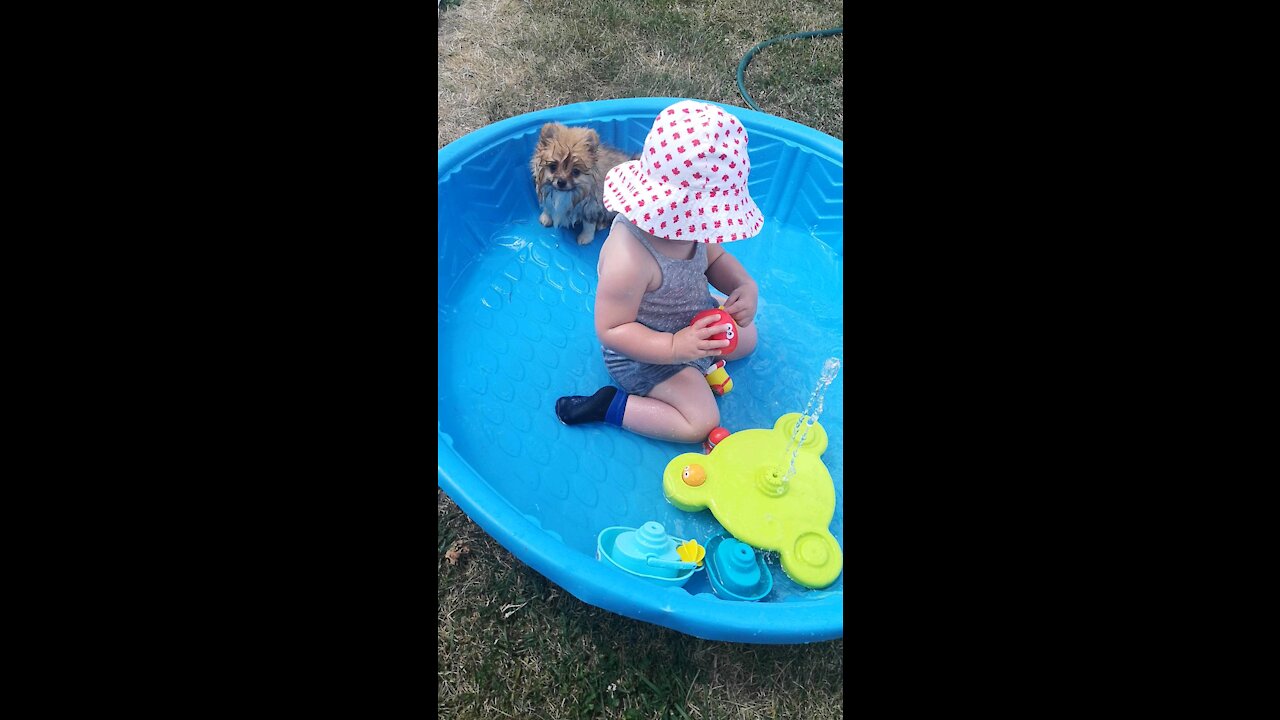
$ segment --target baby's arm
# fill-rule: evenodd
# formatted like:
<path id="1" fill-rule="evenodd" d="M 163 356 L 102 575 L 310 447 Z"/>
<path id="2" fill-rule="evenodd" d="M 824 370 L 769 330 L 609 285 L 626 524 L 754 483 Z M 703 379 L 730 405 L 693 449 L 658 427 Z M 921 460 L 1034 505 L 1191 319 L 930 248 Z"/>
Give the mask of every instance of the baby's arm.
<path id="1" fill-rule="evenodd" d="M 706 275 L 711 285 L 727 296 L 724 308 L 739 326 L 748 326 L 753 322 L 758 300 L 758 286 L 740 262 L 718 245 L 710 245 L 708 249 L 708 266 Z"/>
<path id="2" fill-rule="evenodd" d="M 624 231 L 622 236 L 610 236 L 601 251 L 595 309 L 595 328 L 599 339 L 604 346 L 637 361 L 654 364 L 678 364 L 709 356 L 718 356 L 730 341 L 707 339 L 724 328 L 709 328 L 716 318 L 708 317 L 673 334 L 654 331 L 636 320 L 641 302 L 651 279 L 647 262 L 647 251 Z"/>

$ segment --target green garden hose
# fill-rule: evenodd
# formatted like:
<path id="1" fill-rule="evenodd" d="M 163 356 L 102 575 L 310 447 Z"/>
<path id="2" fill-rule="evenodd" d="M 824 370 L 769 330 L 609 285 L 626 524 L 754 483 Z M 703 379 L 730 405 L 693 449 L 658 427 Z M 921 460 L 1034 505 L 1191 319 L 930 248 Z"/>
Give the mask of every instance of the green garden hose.
<path id="1" fill-rule="evenodd" d="M 738 88 L 744 100 L 752 109 L 763 112 L 762 108 L 756 104 L 747 92 L 744 83 L 744 76 L 746 68 L 754 54 L 758 51 L 773 44 L 790 39 L 797 39 L 809 37 L 817 37 L 841 34 L 843 29 L 840 27 L 832 29 L 794 33 L 774 38 L 758 44 L 749 50 L 743 57 L 738 65 L 736 77 Z"/>

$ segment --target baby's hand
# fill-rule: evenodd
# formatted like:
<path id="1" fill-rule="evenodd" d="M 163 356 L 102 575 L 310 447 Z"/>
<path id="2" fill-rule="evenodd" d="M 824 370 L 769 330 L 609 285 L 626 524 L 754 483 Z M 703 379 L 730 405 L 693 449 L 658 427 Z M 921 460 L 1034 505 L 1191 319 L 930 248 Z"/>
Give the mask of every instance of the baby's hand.
<path id="1" fill-rule="evenodd" d="M 735 289 L 726 300 L 723 307 L 740 327 L 749 326 L 753 320 L 757 308 L 758 288 L 754 282 L 748 282 Z"/>
<path id="2" fill-rule="evenodd" d="M 709 340 L 710 336 L 724 332 L 726 324 L 722 322 L 717 324 L 717 317 L 713 315 L 702 318 L 688 327 L 681 329 L 673 335 L 672 354 L 671 364 L 681 364 L 702 358 L 721 355 L 721 349 L 730 345 L 729 340 Z"/>

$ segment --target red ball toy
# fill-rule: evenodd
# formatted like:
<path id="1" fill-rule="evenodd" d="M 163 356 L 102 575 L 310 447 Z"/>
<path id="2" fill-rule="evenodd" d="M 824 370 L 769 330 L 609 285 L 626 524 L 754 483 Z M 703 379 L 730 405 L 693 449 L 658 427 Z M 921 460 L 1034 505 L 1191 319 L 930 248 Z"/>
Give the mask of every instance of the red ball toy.
<path id="1" fill-rule="evenodd" d="M 729 345 L 721 349 L 722 354 L 727 355 L 734 351 L 738 344 L 738 328 L 731 315 L 721 308 L 704 310 L 693 317 L 690 323 L 691 326 L 703 318 L 710 316 L 719 316 L 716 324 L 727 324 L 731 326 L 727 332 L 723 332 L 713 335 L 708 339 L 719 340 L 729 340 Z"/>

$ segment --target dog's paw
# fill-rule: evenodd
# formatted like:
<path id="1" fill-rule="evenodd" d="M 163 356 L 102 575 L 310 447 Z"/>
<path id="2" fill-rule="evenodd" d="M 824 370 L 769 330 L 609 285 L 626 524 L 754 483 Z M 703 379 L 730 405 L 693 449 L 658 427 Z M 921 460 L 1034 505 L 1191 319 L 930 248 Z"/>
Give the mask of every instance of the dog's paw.
<path id="1" fill-rule="evenodd" d="M 539 222 L 545 227 L 552 227 L 552 220 L 546 212 L 542 212 L 539 218 Z"/>
<path id="2" fill-rule="evenodd" d="M 577 244 L 584 245 L 591 243 L 594 238 L 596 227 L 595 223 L 584 223 L 584 227 L 577 237 Z"/>

